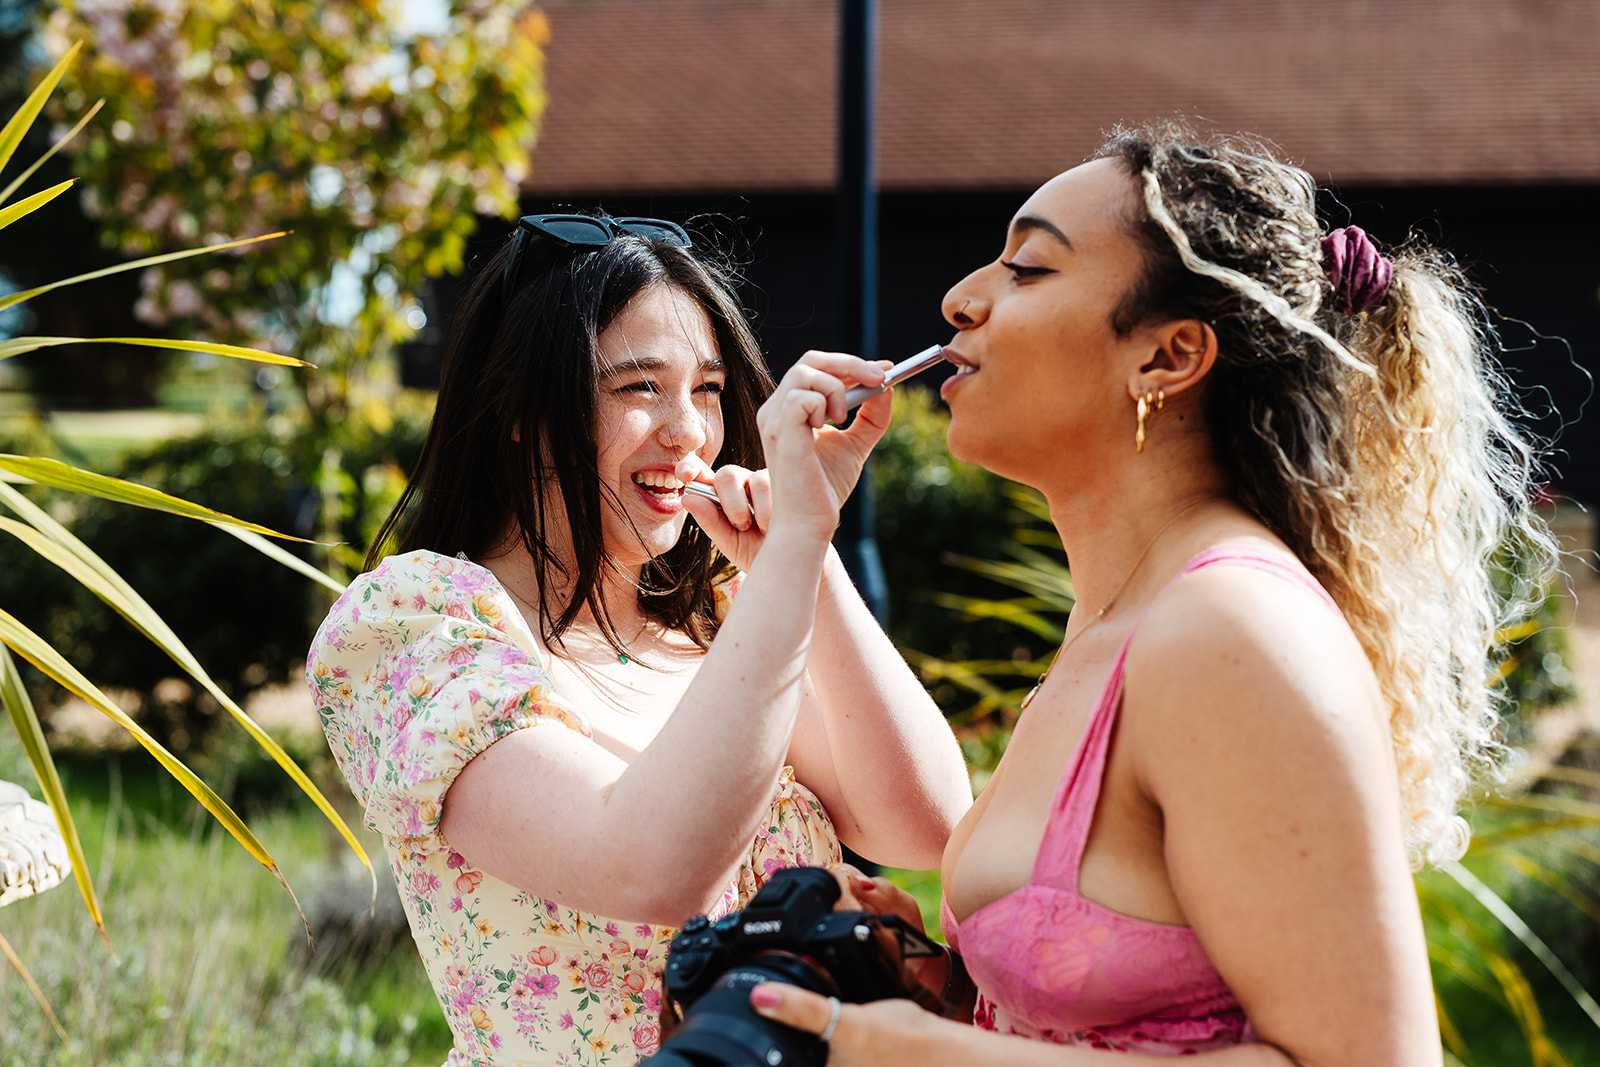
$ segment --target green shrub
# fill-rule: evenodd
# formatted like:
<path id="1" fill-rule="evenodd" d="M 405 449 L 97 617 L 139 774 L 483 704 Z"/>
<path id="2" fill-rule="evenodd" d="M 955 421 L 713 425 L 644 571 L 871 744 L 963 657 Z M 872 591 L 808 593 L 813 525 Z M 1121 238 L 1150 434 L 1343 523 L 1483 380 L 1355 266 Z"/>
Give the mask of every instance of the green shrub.
<path id="1" fill-rule="evenodd" d="M 408 394 L 377 430 L 368 420 L 346 419 L 332 440 L 312 440 L 294 415 L 263 417 L 259 412 L 212 424 L 199 434 L 164 442 L 124 456 L 112 473 L 241 518 L 306 537 L 326 538 L 330 532 L 345 543 L 315 565 L 353 570 L 414 463 L 431 413 L 431 398 Z M 90 498 L 29 488 L 29 496 L 48 507 L 148 600 L 235 701 L 266 685 L 287 680 L 299 670 L 306 648 L 328 605 L 329 593 L 222 532 L 191 520 Z M 145 704 L 138 716 L 157 738 L 180 752 L 198 749 L 220 717 L 214 702 L 194 685 L 157 685 L 183 673 L 97 598 L 12 540 L 0 541 L 0 600 L 100 684 L 138 693 Z"/>
<path id="2" fill-rule="evenodd" d="M 889 593 L 889 632 L 902 649 L 947 660 L 1037 658 L 1043 643 L 996 620 L 967 620 L 935 602 L 941 591 L 977 597 L 991 591 L 990 582 L 952 563 L 958 557 L 990 558 L 1000 554 L 1016 522 L 1007 493 L 1008 482 L 980 467 L 952 460 L 945 442 L 950 418 L 929 391 L 914 387 L 897 391 L 893 423 L 875 452 L 876 533 Z M 966 696 L 944 681 L 930 680 L 930 688 L 946 711 L 964 707 Z"/>

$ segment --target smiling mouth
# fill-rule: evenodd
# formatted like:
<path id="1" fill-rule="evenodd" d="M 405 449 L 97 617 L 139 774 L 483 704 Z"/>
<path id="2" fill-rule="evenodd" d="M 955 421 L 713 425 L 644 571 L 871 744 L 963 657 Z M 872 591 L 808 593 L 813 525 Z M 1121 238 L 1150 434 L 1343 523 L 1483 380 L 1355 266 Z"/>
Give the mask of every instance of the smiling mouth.
<path id="1" fill-rule="evenodd" d="M 656 471 L 642 471 L 632 474 L 632 482 L 665 502 L 681 500 L 684 483 L 670 472 Z"/>

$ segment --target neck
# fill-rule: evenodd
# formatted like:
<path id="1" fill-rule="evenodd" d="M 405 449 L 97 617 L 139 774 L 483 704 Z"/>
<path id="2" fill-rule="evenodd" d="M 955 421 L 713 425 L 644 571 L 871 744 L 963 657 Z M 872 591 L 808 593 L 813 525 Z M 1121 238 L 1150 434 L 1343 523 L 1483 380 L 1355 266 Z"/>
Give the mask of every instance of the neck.
<path id="1" fill-rule="evenodd" d="M 1128 461 L 1104 465 L 1096 479 L 1078 481 L 1066 476 L 1049 485 L 1040 485 L 1068 558 L 1076 597 L 1092 615 L 1111 602 L 1122 602 L 1143 592 L 1144 580 L 1162 567 L 1151 565 L 1181 538 L 1185 528 L 1209 501 L 1229 500 L 1222 472 L 1209 463 L 1181 462 L 1174 456 L 1164 457 L 1148 449 L 1142 454 L 1130 453 Z"/>
<path id="2" fill-rule="evenodd" d="M 596 576 L 595 590 L 618 639 L 626 643 L 645 629 L 649 621 L 639 602 L 640 567 L 619 566 L 614 568 L 603 564 Z M 545 614 L 540 598 L 537 566 L 519 536 L 509 539 L 499 554 L 482 561 L 517 602 L 531 628 L 537 633 L 542 633 Z M 571 626 L 597 638 L 602 635 L 600 624 L 587 604 L 581 604 Z M 557 582 L 549 591 L 549 606 L 558 612 L 572 596 L 571 582 L 561 582 L 560 572 L 545 576 Z M 574 569 L 568 561 L 568 572 Z"/>

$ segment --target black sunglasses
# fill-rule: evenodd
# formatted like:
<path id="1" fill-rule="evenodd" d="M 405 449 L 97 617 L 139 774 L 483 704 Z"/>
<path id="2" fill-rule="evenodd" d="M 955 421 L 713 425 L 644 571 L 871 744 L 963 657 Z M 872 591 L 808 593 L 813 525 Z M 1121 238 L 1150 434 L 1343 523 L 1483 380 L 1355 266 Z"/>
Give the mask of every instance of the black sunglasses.
<path id="1" fill-rule="evenodd" d="M 691 239 L 682 227 L 670 221 L 643 217 L 603 217 L 569 214 L 538 214 L 523 216 L 518 220 L 503 277 L 503 299 L 509 298 L 527 235 L 536 233 L 565 246 L 582 247 L 603 247 L 625 233 L 630 233 L 652 241 L 683 248 L 692 247 Z"/>

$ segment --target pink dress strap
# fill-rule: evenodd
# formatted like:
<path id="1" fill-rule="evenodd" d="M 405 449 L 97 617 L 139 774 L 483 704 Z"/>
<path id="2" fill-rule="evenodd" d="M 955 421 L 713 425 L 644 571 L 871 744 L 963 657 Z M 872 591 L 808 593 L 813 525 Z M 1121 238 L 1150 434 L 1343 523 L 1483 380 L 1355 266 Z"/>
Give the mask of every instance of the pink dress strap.
<path id="1" fill-rule="evenodd" d="M 941 921 L 952 946 L 960 951 L 980 992 L 973 1022 L 983 1027 L 1054 1042 L 1161 1055 L 1192 1054 L 1254 1040 L 1247 1018 L 1191 928 L 1153 922 L 1118 913 L 1082 896 L 1078 889 L 1081 859 L 1097 807 L 1104 772 L 1121 705 L 1126 654 L 1143 614 L 1126 637 L 1088 722 L 1052 798 L 1049 817 L 1028 883 L 957 922 L 946 901 L 941 901 Z M 1224 544 L 1205 550 L 1189 561 L 1173 581 L 1207 566 L 1228 563 L 1265 571 L 1312 593 L 1337 613 L 1336 604 L 1293 557 L 1248 546 Z"/>
<path id="2" fill-rule="evenodd" d="M 1077 884 L 1082 856 L 1097 807 L 1109 746 L 1123 698 L 1125 662 L 1128 650 L 1144 616 L 1161 597 L 1158 592 L 1135 621 L 1124 640 L 1083 736 L 1053 796 L 1048 825 L 1052 828 L 1046 835 L 1033 866 L 1031 882 Z M 1269 573 L 1312 593 L 1343 618 L 1335 602 L 1298 561 L 1279 553 L 1240 545 L 1222 544 L 1206 549 L 1192 558 L 1161 592 L 1186 576 L 1208 566 L 1220 564 L 1241 565 Z"/>

